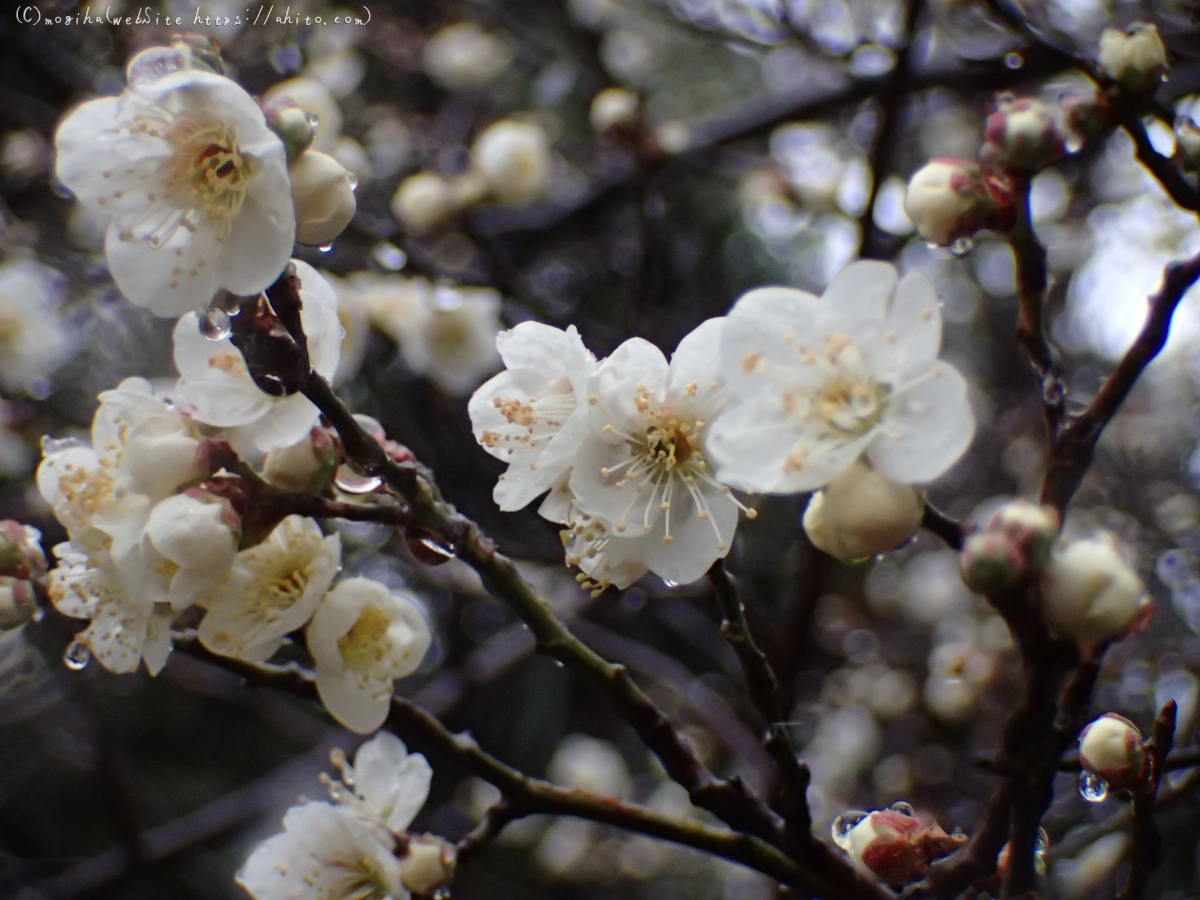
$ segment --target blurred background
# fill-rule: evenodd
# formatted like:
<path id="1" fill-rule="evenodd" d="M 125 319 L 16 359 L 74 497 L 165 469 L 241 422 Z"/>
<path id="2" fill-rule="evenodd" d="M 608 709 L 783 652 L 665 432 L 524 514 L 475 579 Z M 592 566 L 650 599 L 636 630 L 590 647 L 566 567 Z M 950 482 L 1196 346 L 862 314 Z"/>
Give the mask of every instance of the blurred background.
<path id="1" fill-rule="evenodd" d="M 120 93 L 127 59 L 179 30 L 152 23 L 167 13 L 221 42 L 228 73 L 256 96 L 284 91 L 319 119 L 318 144 L 357 176 L 358 214 L 341 238 L 300 256 L 335 277 L 346 331 L 338 392 L 434 469 L 445 495 L 490 533 L 589 646 L 628 666 L 715 771 L 769 790 L 773 773 L 707 584 L 680 586 L 650 578 L 591 600 L 564 566 L 558 533 L 532 511 L 502 515 L 490 498 L 500 467 L 473 442 L 465 400 L 497 367 L 495 332 L 529 318 L 576 327 L 598 357 L 635 334 L 670 352 L 682 336 L 755 285 L 783 282 L 818 292 L 845 263 L 863 254 L 930 273 L 944 305 L 944 356 L 969 377 L 979 430 L 971 450 L 930 492 L 947 513 L 975 522 L 1005 498 L 1035 495 L 1043 467 L 1043 424 L 1033 376 L 1015 341 L 1014 259 L 1004 240 L 985 237 L 952 253 L 919 240 L 902 208 L 906 178 L 932 156 L 973 157 L 997 90 L 1056 98 L 1080 83 L 1070 52 L 1093 53 L 1103 27 L 1155 21 L 1173 57 L 1159 100 L 1185 114 L 1200 100 L 1199 32 L 1189 3 L 1038 0 L 1023 7 L 1049 41 L 1035 44 L 982 0 L 376 0 L 346 10 L 313 0 L 291 3 L 289 24 L 231 0 L 91 3 L 91 17 L 141 16 L 152 24 L 52 23 L 84 8 L 43 0 L 39 25 L 0 13 L 0 515 L 39 527 L 47 549 L 66 537 L 32 485 L 42 437 L 86 433 L 99 393 L 130 374 L 172 380 L 171 326 L 122 299 L 104 267 L 103 225 L 87 217 L 53 177 L 53 132 L 62 113 L 89 96 Z M 239 898 L 232 874 L 300 793 L 315 797 L 330 748 L 358 745 L 319 710 L 176 654 L 158 679 L 66 668 L 54 637 L 37 623 L 0 635 L 0 897 Z M 794 737 L 814 773 L 810 802 L 822 833 L 839 812 L 908 800 L 950 829 L 972 830 L 997 780 L 974 763 L 995 749 L 1021 679 L 1005 624 L 959 582 L 956 555 L 930 534 L 866 564 L 847 568 L 811 548 L 798 521 L 807 497 L 758 497 L 759 518 L 743 522 L 730 558 L 757 634 L 779 675 Z M 435 645 L 420 671 L 397 688 L 524 772 L 697 816 L 602 696 L 533 652 L 530 635 L 457 561 L 431 567 L 379 526 L 341 524 L 348 571 L 415 590 L 435 623 Z M 1147 725 L 1167 698 L 1180 703 L 1177 746 L 1192 744 L 1200 672 L 1200 391 L 1200 293 L 1178 311 L 1170 343 L 1107 432 L 1066 524 L 1069 534 L 1110 528 L 1133 547 L 1157 608 L 1149 628 L 1108 652 L 1094 706 Z M 1135 333 L 1167 261 L 1200 252 L 1200 225 L 1165 198 L 1120 131 L 1034 180 L 1035 228 L 1050 252 L 1052 333 L 1066 353 L 1071 404 L 1085 404 Z M 454 882 L 454 896 L 761 900 L 776 886 L 729 863 L 581 821 L 537 819 L 516 823 Z M 1126 848 L 1119 800 L 1084 801 L 1065 773 L 1047 819 L 1050 893 L 1065 898 L 1111 897 Z M 1200 820 L 1191 770 L 1170 774 L 1160 813 L 1168 853 L 1152 896 L 1200 897 Z M 500 119 L 526 125 L 538 171 L 520 196 L 489 195 L 469 178 L 478 137 Z M 472 827 L 496 792 L 432 753 L 435 787 L 416 827 L 456 839 Z M 1170 154 L 1173 132 L 1156 122 L 1151 138 Z"/>

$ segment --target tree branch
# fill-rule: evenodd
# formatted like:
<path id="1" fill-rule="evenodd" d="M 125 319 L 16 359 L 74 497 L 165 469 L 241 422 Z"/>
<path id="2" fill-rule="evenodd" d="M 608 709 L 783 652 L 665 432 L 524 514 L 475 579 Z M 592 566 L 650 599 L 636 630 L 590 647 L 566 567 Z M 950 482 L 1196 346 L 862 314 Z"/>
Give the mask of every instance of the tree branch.
<path id="1" fill-rule="evenodd" d="M 1131 832 L 1131 860 L 1130 869 L 1125 886 L 1117 896 L 1117 900 L 1139 900 L 1143 896 L 1148 878 L 1161 863 L 1163 854 L 1162 837 L 1155 821 L 1155 811 L 1159 786 L 1165 771 L 1163 763 L 1173 744 L 1177 710 L 1176 702 L 1172 699 L 1162 708 L 1153 725 L 1152 735 L 1146 746 L 1150 761 L 1150 774 L 1145 783 L 1134 792 L 1133 805 L 1133 822 Z"/>
<path id="2" fill-rule="evenodd" d="M 735 583 L 725 569 L 722 560 L 717 560 L 709 570 L 708 577 L 718 601 L 723 618 L 721 630 L 739 658 L 745 675 L 748 691 L 766 724 L 764 745 L 778 768 L 780 777 L 782 813 L 791 839 L 805 838 L 811 833 L 812 823 L 806 796 L 811 777 L 807 766 L 800 761 L 790 736 L 782 724 L 785 717 L 780 701 L 776 677 L 765 654 L 755 643 L 746 618 L 744 605 L 738 596 Z"/>
<path id="3" fill-rule="evenodd" d="M 938 508 L 927 502 L 924 509 L 921 523 L 922 527 L 941 538 L 952 550 L 961 551 L 968 529 L 959 521 L 949 516 Z"/>

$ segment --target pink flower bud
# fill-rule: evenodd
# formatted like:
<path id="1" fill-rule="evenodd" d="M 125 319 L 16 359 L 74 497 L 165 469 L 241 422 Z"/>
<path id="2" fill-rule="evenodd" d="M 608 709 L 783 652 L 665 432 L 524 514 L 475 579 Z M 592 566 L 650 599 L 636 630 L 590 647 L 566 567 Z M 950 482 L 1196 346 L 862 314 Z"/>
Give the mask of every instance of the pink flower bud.
<path id="1" fill-rule="evenodd" d="M 1132 722 L 1114 713 L 1107 713 L 1086 726 L 1081 733 L 1079 741 L 1080 763 L 1084 769 L 1102 778 L 1111 788 L 1122 789 L 1134 787 L 1144 781 L 1148 774 L 1149 761 L 1140 732 Z"/>
<path id="2" fill-rule="evenodd" d="M 0 576 L 0 630 L 7 630 L 19 627 L 30 620 L 37 608 L 36 596 L 33 584 L 29 581 L 7 576 Z"/>
<path id="3" fill-rule="evenodd" d="M 41 534 L 38 530 L 11 520 L 0 520 L 0 575 L 10 576 L 21 579 L 32 579 L 45 575 L 47 571 L 47 562 L 40 545 Z"/>
<path id="4" fill-rule="evenodd" d="M 1049 558 L 1050 552 L 1059 533 L 1060 521 L 1057 511 L 1052 507 L 1039 505 L 1023 500 L 1016 500 L 1006 504 L 994 513 L 985 530 L 1004 534 L 1022 555 L 1024 563 L 1035 570 L 1041 569 Z"/>
<path id="5" fill-rule="evenodd" d="M 963 580 L 966 586 L 977 593 L 989 595 L 1013 585 L 1024 571 L 1025 558 L 1018 546 L 1003 532 L 979 532 L 969 536 L 964 543 L 960 564 Z"/>
<path id="6" fill-rule="evenodd" d="M 980 153 L 981 162 L 990 167 L 996 167 L 1010 171 L 1034 172 L 1060 159 L 1066 152 L 1067 139 L 1058 117 L 1058 111 L 1049 104 L 1036 98 L 1016 98 L 1008 94 L 1002 94 L 997 99 L 997 108 L 988 118 L 984 132 L 985 143 Z"/>
<path id="7" fill-rule="evenodd" d="M 833 828 L 834 840 L 849 856 L 856 868 L 891 885 L 899 885 L 919 880 L 928 873 L 930 863 L 951 853 L 968 840 L 964 834 L 949 835 L 932 819 L 915 816 L 908 803 L 897 803 L 892 808 L 869 813 L 845 814 L 835 821 Z M 862 817 L 852 824 L 848 817 L 855 815 Z"/>
<path id="8" fill-rule="evenodd" d="M 958 159 L 940 158 L 931 161 L 913 175 L 909 183 L 904 204 L 905 211 L 925 240 L 938 245 L 951 245 L 957 240 L 971 238 L 977 231 L 985 229 L 1004 230 L 1012 225 L 1014 210 L 1011 189 L 1003 175 L 984 172 L 978 164 Z"/>

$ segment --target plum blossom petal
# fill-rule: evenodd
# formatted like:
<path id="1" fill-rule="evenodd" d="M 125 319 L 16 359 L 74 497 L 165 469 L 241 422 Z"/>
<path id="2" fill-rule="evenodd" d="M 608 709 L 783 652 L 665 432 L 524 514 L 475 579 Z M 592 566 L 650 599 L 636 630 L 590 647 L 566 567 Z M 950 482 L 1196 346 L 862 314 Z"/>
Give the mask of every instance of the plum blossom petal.
<path id="1" fill-rule="evenodd" d="M 396 834 L 403 833 L 411 824 L 427 799 L 432 779 L 432 769 L 423 755 L 410 753 L 399 738 L 387 732 L 381 732 L 360 747 L 353 759 L 354 788 L 368 810 L 386 824 L 389 830 Z"/>

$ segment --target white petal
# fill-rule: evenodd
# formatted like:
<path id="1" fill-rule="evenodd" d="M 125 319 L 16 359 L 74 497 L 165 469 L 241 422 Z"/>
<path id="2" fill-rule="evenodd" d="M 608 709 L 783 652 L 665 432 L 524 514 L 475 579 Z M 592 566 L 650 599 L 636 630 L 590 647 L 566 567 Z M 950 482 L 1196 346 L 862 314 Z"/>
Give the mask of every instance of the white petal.
<path id="1" fill-rule="evenodd" d="M 319 667 L 340 673 L 344 667 L 338 642 L 354 625 L 369 599 L 365 592 L 341 589 L 344 582 L 324 596 L 318 606 L 306 631 L 306 641 L 310 653 Z"/>
<path id="2" fill-rule="evenodd" d="M 300 260 L 294 260 L 300 281 L 303 305 L 301 313 L 301 321 L 308 340 L 310 357 L 313 368 L 327 379 L 332 378 L 337 369 L 340 358 L 343 329 L 338 314 L 338 304 L 336 292 L 333 287 L 321 274 L 310 265 Z"/>
<path id="3" fill-rule="evenodd" d="M 667 392 L 670 397 L 679 397 L 689 384 L 696 384 L 697 388 L 707 390 L 712 383 L 720 380 L 718 365 L 722 335 L 727 320 L 723 317 L 706 320 L 681 340 L 670 360 Z"/>
<path id="4" fill-rule="evenodd" d="M 891 308 L 888 313 L 886 328 L 890 334 L 883 347 L 882 359 L 876 369 L 882 371 L 895 371 L 903 375 L 915 374 L 926 369 L 937 356 L 940 347 L 942 323 L 939 302 L 935 289 L 927 276 L 920 272 L 911 272 L 903 277 L 897 285 Z"/>
<path id="5" fill-rule="evenodd" d="M 952 366 L 940 361 L 935 363 L 930 372 L 889 402 L 882 427 L 878 429 L 868 451 L 868 457 L 873 467 L 883 475 L 896 482 L 911 484 L 928 482 L 942 474 L 965 452 L 974 435 L 974 417 L 968 400 L 966 381 Z"/>
<path id="6" fill-rule="evenodd" d="M 664 400 L 669 368 L 667 360 L 659 349 L 649 342 L 638 337 L 623 342 L 608 358 L 598 365 L 595 372 L 587 381 L 588 406 L 590 423 L 593 430 L 599 432 L 610 423 L 618 427 L 624 423 L 640 421 L 642 417 L 635 404 L 635 396 L 640 386 L 645 387 L 659 404 Z M 591 395 L 599 399 L 594 405 L 590 403 Z"/>
<path id="7" fill-rule="evenodd" d="M 240 427 L 260 451 L 267 452 L 294 444 L 309 434 L 319 418 L 320 413 L 316 406 L 300 393 L 286 398 L 274 399 L 265 414 L 251 422 Z"/>
<path id="8" fill-rule="evenodd" d="M 352 671 L 335 672 L 318 666 L 314 672 L 319 697 L 322 703 L 334 718 L 347 729 L 360 734 L 369 734 L 379 729 L 386 719 L 390 708 L 390 692 L 370 682 L 364 682 Z"/>
<path id="9" fill-rule="evenodd" d="M 865 326 L 881 324 L 888 308 L 888 303 L 898 278 L 896 270 L 890 263 L 871 260 L 859 260 L 844 267 L 833 279 L 822 296 L 819 306 L 820 330 L 824 332 L 842 331 L 859 338 Z"/>
<path id="10" fill-rule="evenodd" d="M 251 380 L 242 355 L 228 338 L 214 342 L 200 334 L 196 314 L 190 313 L 180 318 L 174 330 L 174 361 L 181 375 L 174 397 L 182 408 L 198 420 L 209 424 L 228 427 L 246 424 L 264 416 L 271 407 L 273 399 L 258 389 Z"/>
<path id="11" fill-rule="evenodd" d="M 286 165 L 269 165 L 252 182 L 240 212 L 233 221 L 230 236 L 220 247 L 220 269 L 218 276 L 220 285 L 235 294 L 247 296 L 256 294 L 271 285 L 282 272 L 290 257 L 294 244 L 295 225 Z"/>
<path id="12" fill-rule="evenodd" d="M 576 410 L 567 420 L 560 431 L 548 442 L 537 456 L 535 468 L 522 461 L 513 463 L 502 479 L 497 482 L 493 495 L 495 501 L 502 511 L 515 511 L 523 508 L 562 479 L 574 464 L 580 448 L 588 433 L 587 417 L 583 410 Z"/>
<path id="13" fill-rule="evenodd" d="M 663 542 L 665 519 L 658 524 L 652 534 L 647 536 L 646 561 L 651 571 L 662 578 L 680 584 L 690 583 L 702 577 L 716 560 L 728 554 L 738 522 L 738 510 L 729 497 L 707 487 L 704 493 L 709 513 L 708 518 L 700 519 L 698 506 L 687 493 L 672 499 L 670 528 L 673 539 L 670 543 Z"/>
<path id="14" fill-rule="evenodd" d="M 106 255 L 111 273 L 121 291 L 131 302 L 160 316 L 178 316 L 207 305 L 217 290 L 218 269 L 215 264 L 217 243 L 207 227 L 201 224 L 194 233 L 181 226 L 164 246 L 153 248 L 145 240 L 123 240 L 115 220 L 106 233 Z"/>
<path id="15" fill-rule="evenodd" d="M 631 458 L 631 449 L 625 442 L 609 443 L 590 435 L 581 445 L 576 457 L 569 482 L 579 508 L 588 514 L 601 520 L 612 532 L 633 535 L 644 533 L 646 524 L 652 527 L 661 514 L 656 501 L 651 507 L 651 489 L 648 484 L 639 492 L 636 486 L 646 481 L 646 474 L 631 480 L 624 480 L 631 466 L 620 467 Z"/>

